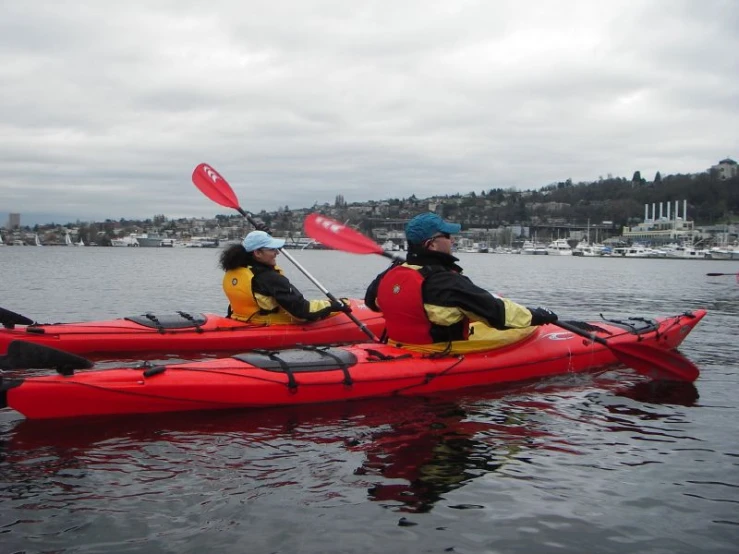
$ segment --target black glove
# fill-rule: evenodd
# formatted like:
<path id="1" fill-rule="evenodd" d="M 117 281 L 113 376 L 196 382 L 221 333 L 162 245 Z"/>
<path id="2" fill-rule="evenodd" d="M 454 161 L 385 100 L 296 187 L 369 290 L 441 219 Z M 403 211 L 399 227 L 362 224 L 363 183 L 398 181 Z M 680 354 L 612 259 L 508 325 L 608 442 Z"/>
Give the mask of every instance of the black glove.
<path id="1" fill-rule="evenodd" d="M 273 233 L 272 232 L 269 226 L 263 222 L 259 220 L 256 220 L 253 222 L 256 230 L 265 232 L 271 235 Z"/>
<path id="2" fill-rule="evenodd" d="M 351 313 L 352 311 L 350 304 L 348 300 L 343 298 L 338 301 L 331 301 L 332 311 L 338 312 Z"/>
<path id="3" fill-rule="evenodd" d="M 555 313 L 548 309 L 540 307 L 536 308 L 528 308 L 531 313 L 532 317 L 531 321 L 531 325 L 536 326 L 557 322 L 558 317 Z"/>

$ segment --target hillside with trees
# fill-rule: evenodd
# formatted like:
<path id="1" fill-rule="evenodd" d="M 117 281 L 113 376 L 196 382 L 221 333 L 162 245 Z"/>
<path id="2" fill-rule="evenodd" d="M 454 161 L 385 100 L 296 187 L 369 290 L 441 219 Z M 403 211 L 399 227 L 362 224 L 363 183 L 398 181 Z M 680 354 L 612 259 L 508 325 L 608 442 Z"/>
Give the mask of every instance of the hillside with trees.
<path id="1" fill-rule="evenodd" d="M 338 218 L 350 219 L 361 226 L 364 219 L 406 219 L 426 209 L 434 209 L 444 217 L 460 222 L 465 227 L 480 227 L 491 228 L 510 225 L 539 225 L 568 223 L 582 225 L 588 222 L 612 221 L 616 228 L 637 223 L 644 218 L 644 205 L 679 201 L 682 210 L 683 200 L 687 201 L 688 217 L 698 225 L 720 225 L 739 221 L 739 177 L 721 181 L 714 173 L 662 176 L 658 172 L 652 181 L 646 181 L 637 170 L 631 179 L 609 176 L 590 183 L 574 183 L 570 180 L 547 185 L 536 191 L 522 191 L 498 188 L 485 191 L 432 197 L 420 199 L 416 195 L 403 199 L 389 199 L 385 201 L 336 205 L 331 207 L 331 213 Z M 279 225 L 285 221 L 285 212 L 279 217 L 263 212 L 262 217 Z M 328 206 L 314 206 L 312 212 Z"/>
<path id="2" fill-rule="evenodd" d="M 644 204 L 673 203 L 687 201 L 689 218 L 698 226 L 717 226 L 739 223 L 739 176 L 723 180 L 713 171 L 695 174 L 661 176 L 659 172 L 648 182 L 637 170 L 631 178 L 609 176 L 590 183 L 566 181 L 550 184 L 537 190 L 525 190 L 495 188 L 479 192 L 457 193 L 440 196 L 422 197 L 422 191 L 407 198 L 347 203 L 341 194 L 337 195 L 335 203 L 295 209 L 285 206 L 273 212 L 263 211 L 257 215 L 278 234 L 289 236 L 301 236 L 303 216 L 314 211 L 320 211 L 342 221 L 348 221 L 368 233 L 385 221 L 401 222 L 423 211 L 433 210 L 444 217 L 461 223 L 464 229 L 475 228 L 495 229 L 501 227 L 563 225 L 584 226 L 588 223 L 612 222 L 611 227 L 617 234 L 623 226 L 630 226 L 644 219 Z M 82 238 L 86 244 L 109 245 L 111 237 L 154 230 L 173 237 L 207 235 L 230 239 L 242 236 L 249 227 L 240 215 L 229 213 L 208 220 L 200 218 L 169 219 L 161 214 L 148 219 L 95 222 L 78 222 L 74 224 L 33 226 L 33 233 L 45 232 L 45 243 L 59 243 L 70 230 L 75 241 Z"/>

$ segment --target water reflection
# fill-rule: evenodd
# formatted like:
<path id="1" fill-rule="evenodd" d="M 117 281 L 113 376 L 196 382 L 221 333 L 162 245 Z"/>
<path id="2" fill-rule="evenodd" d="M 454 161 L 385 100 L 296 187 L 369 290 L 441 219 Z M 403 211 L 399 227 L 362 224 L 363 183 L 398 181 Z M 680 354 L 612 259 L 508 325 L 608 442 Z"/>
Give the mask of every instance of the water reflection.
<path id="1" fill-rule="evenodd" d="M 474 396 L 451 395 L 429 399 L 396 399 L 274 410 L 181 414 L 50 422 L 21 421 L 4 433 L 0 447 L 0 498 L 14 499 L 16 509 L 57 509 L 61 500 L 84 510 L 92 500 L 117 501 L 126 496 L 166 495 L 173 485 L 237 495 L 256 501 L 282 487 L 294 487 L 297 482 L 306 490 L 304 501 L 311 504 L 331 503 L 330 499 L 349 498 L 362 488 L 368 498 L 390 509 L 407 513 L 426 513 L 448 493 L 483 475 L 499 471 L 507 464 L 528 463 L 535 449 L 576 456 L 583 453 L 583 445 L 569 439 L 567 429 L 577 422 L 617 431 L 625 425 L 636 431 L 647 421 L 675 417 L 670 409 L 661 414 L 643 404 L 691 406 L 699 396 L 692 385 L 637 382 L 624 385 L 622 380 L 601 379 L 594 390 L 589 377 L 574 376 L 566 383 L 537 383 L 515 389 L 476 390 Z M 634 401 L 627 406 L 613 399 L 620 397 Z M 576 398 L 577 402 L 563 402 L 563 398 Z"/>
<path id="2" fill-rule="evenodd" d="M 678 405 L 688 407 L 695 405 L 699 398 L 699 394 L 697 389 L 693 383 L 665 381 L 644 381 L 646 382 L 636 383 L 622 390 L 616 392 L 617 396 L 628 398 L 644 404 L 655 404 Z"/>
<path id="3" fill-rule="evenodd" d="M 564 447 L 530 415 L 538 409 L 535 401 L 519 399 L 508 400 L 501 392 L 476 398 L 475 403 L 464 408 L 457 404 L 439 404 L 426 411 L 426 419 L 417 418 L 404 424 L 396 424 L 388 431 L 373 433 L 365 449 L 367 459 L 361 469 L 362 473 L 381 476 L 384 480 L 369 489 L 369 497 L 401 512 L 422 513 L 430 511 L 445 494 L 481 476 L 498 470 L 509 462 L 525 462 L 529 455 L 528 450 L 541 447 L 558 451 Z"/>

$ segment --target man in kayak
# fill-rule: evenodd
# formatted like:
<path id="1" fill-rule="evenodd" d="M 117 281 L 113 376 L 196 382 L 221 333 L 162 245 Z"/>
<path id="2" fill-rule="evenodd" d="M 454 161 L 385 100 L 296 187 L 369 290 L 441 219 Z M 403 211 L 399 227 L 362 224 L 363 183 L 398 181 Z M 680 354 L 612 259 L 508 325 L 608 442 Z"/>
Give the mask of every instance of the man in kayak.
<path id="1" fill-rule="evenodd" d="M 276 264 L 276 257 L 286 242 L 282 239 L 276 239 L 263 230 L 257 230 L 249 233 L 241 243 L 230 246 L 220 255 L 220 266 L 225 272 L 223 280 L 223 289 L 229 300 L 229 316 L 240 321 L 246 321 L 255 323 L 284 324 L 294 323 L 298 320 L 313 321 L 324 318 L 335 312 L 347 310 L 344 305 L 334 304 L 329 300 L 306 300 L 298 289 L 294 287 Z"/>
<path id="2" fill-rule="evenodd" d="M 502 330 L 527 328 L 557 321 L 557 315 L 545 308 L 527 308 L 507 299 L 498 297 L 472 283 L 463 273 L 456 257 L 452 256 L 452 235 L 460 231 L 461 225 L 447 222 L 437 215 L 429 212 L 415 216 L 407 224 L 405 229 L 408 246 L 407 262 L 400 264 L 396 263 L 375 278 L 366 291 L 365 304 L 375 311 L 382 311 L 385 317 L 389 340 L 406 345 L 451 345 L 452 341 L 467 341 L 470 337 L 470 321 L 478 321 L 490 328 Z"/>

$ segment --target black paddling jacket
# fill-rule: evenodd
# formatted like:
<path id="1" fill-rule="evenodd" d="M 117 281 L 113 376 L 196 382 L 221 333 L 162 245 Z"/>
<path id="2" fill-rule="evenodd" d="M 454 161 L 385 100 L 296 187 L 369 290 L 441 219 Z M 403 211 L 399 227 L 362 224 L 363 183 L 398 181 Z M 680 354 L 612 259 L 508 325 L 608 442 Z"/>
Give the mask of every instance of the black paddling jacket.
<path id="1" fill-rule="evenodd" d="M 333 308 L 329 300 L 306 300 L 299 290 L 294 287 L 278 268 L 255 262 L 248 267 L 242 267 L 226 272 L 223 279 L 223 287 L 233 310 L 232 318 L 244 321 L 265 322 L 276 324 L 291 323 L 294 318 L 306 321 L 315 321 L 328 316 L 337 309 Z"/>
<path id="2" fill-rule="evenodd" d="M 448 254 L 425 251 L 419 254 L 409 253 L 405 266 L 406 270 L 416 269 L 423 279 L 405 279 L 403 283 L 404 288 L 419 282 L 421 289 L 420 297 L 426 320 L 416 317 L 415 310 L 409 310 L 408 299 L 415 295 L 409 291 L 398 303 L 392 301 L 393 291 L 401 289 L 395 281 L 403 273 L 392 271 L 399 267 L 395 264 L 376 277 L 366 291 L 365 304 L 373 310 L 382 311 L 388 324 L 389 339 L 398 342 L 409 343 L 393 336 L 392 329 L 404 337 L 412 337 L 414 345 L 467 339 L 469 321 L 480 321 L 495 329 L 522 328 L 531 325 L 531 312 L 526 308 L 507 299 L 497 297 L 476 285 L 468 278 L 461 274 L 462 268 L 455 263 L 459 260 Z M 414 342 L 426 336 L 426 340 Z"/>

